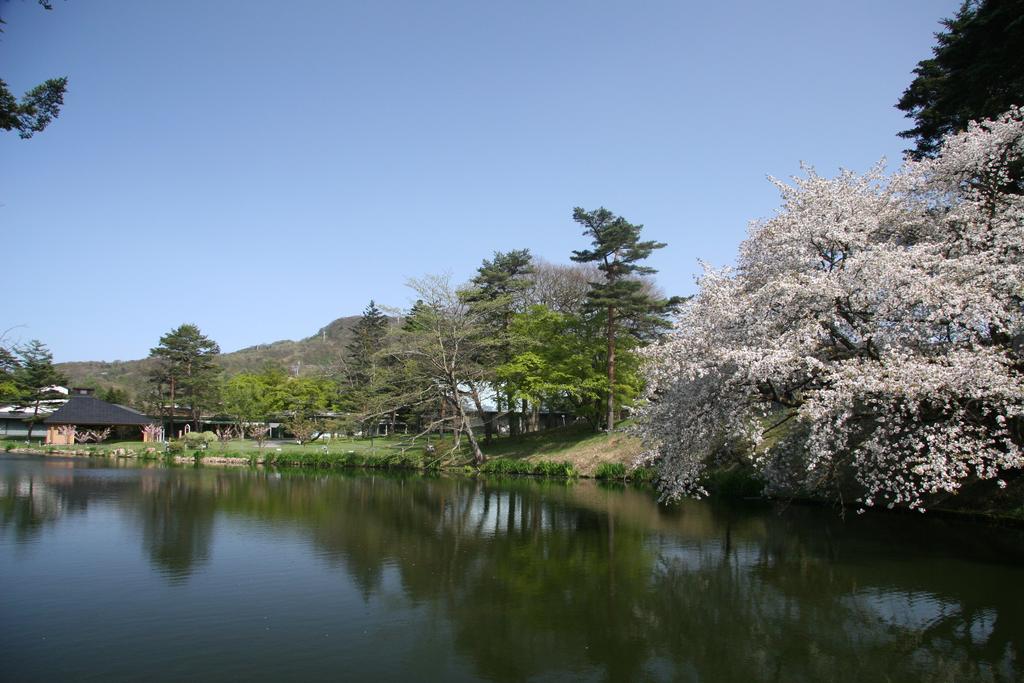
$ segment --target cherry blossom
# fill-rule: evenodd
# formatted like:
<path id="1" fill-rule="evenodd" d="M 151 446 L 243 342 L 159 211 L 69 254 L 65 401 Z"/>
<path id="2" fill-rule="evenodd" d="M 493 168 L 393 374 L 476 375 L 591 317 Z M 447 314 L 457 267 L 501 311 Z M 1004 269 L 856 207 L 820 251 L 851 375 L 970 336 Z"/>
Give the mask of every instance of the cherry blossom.
<path id="1" fill-rule="evenodd" d="M 775 217 L 752 224 L 733 269 L 705 268 L 697 295 L 684 306 L 669 337 L 646 350 L 647 404 L 640 413 L 639 430 L 649 447 L 643 460 L 659 469 L 664 497 L 704 494 L 700 483 L 707 466 L 723 449 L 743 453 L 764 476 L 770 490 L 824 493 L 855 480 L 862 504 L 919 507 L 929 493 L 956 492 L 969 477 L 993 478 L 1024 465 L 1024 257 L 1024 194 L 1019 179 L 1024 150 L 1024 114 L 1017 107 L 996 120 L 972 123 L 967 131 L 948 137 L 936 159 L 909 161 L 891 177 L 880 165 L 861 175 L 846 171 L 826 179 L 810 168 L 787 184 L 773 179 L 783 198 Z"/>

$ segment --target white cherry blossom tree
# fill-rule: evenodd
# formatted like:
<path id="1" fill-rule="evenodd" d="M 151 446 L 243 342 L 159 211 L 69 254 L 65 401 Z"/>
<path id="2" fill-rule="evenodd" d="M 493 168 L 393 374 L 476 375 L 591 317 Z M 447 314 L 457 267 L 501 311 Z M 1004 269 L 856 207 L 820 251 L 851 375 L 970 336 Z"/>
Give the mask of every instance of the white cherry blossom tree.
<path id="1" fill-rule="evenodd" d="M 898 173 L 887 178 L 880 165 L 864 175 L 845 172 L 828 180 L 809 170 L 790 184 L 774 181 L 782 195 L 782 207 L 774 218 L 752 224 L 734 269 L 705 269 L 697 296 L 685 305 L 669 338 L 647 349 L 648 402 L 638 423 L 649 447 L 644 459 L 658 469 L 664 496 L 703 495 L 701 479 L 709 462 L 724 448 L 744 451 L 772 488 L 821 493 L 855 481 L 862 503 L 921 507 L 928 493 L 956 492 L 967 478 L 1000 478 L 1005 471 L 1023 467 L 1024 421 L 1024 195 L 1020 171 L 1024 154 L 1024 114 L 1016 108 L 996 120 L 973 123 L 967 131 L 947 138 L 938 158 L 906 163 Z"/>

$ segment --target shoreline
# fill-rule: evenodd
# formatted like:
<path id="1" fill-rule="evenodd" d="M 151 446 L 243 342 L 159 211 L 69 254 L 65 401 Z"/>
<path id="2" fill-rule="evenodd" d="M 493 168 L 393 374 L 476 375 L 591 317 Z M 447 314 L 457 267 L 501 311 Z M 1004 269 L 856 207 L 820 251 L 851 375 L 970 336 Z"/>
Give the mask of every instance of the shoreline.
<path id="1" fill-rule="evenodd" d="M 645 487 L 656 493 L 656 489 L 651 481 L 627 479 L 612 479 L 576 472 L 572 474 L 511 472 L 486 472 L 465 464 L 424 468 L 396 462 L 383 464 L 353 464 L 337 461 L 318 466 L 306 464 L 268 464 L 253 461 L 248 458 L 212 455 L 203 457 L 198 461 L 191 455 L 175 455 L 170 463 L 167 454 L 160 454 L 155 457 L 142 457 L 137 453 L 117 452 L 129 449 L 115 449 L 109 453 L 81 450 L 44 450 L 36 448 L 13 448 L 4 453 L 48 457 L 108 458 L 176 466 L 192 466 L 241 467 L 268 470 L 278 469 L 293 470 L 380 469 L 422 473 L 435 472 L 517 478 L 521 477 L 565 480 L 586 479 L 604 483 Z M 833 500 L 805 497 L 784 498 L 764 496 L 712 496 L 706 500 L 739 500 L 787 507 L 793 505 L 799 506 L 828 507 L 839 510 L 838 515 L 844 516 L 851 511 L 855 517 L 862 510 L 872 513 L 897 514 L 901 515 L 924 514 L 952 520 L 995 526 L 1024 528 L 1024 518 L 1011 514 L 941 507 L 929 507 L 925 513 L 905 508 L 866 507 L 853 503 L 838 504 Z M 502 460 L 502 456 L 492 456 L 492 460 Z"/>
<path id="2" fill-rule="evenodd" d="M 267 463 L 258 459 L 219 455 L 204 455 L 198 460 L 192 455 L 170 455 L 163 453 L 152 455 L 129 452 L 125 448 L 99 452 L 77 449 L 45 449 L 23 447 L 11 449 L 3 453 L 48 457 L 109 458 L 149 463 L 190 466 L 202 465 L 272 469 L 319 470 L 348 469 L 385 469 L 424 473 L 428 472 L 469 473 L 494 476 L 513 477 L 527 477 L 570 480 L 575 479 L 591 479 L 610 483 L 648 485 L 649 481 L 629 479 L 613 479 L 582 473 L 574 469 L 555 471 L 488 472 L 465 463 L 427 467 L 382 458 L 377 462 L 349 463 L 340 458 L 315 464 L 287 461 L 279 463 Z M 498 456 L 492 456 L 487 462 L 514 461 Z M 563 465 L 560 461 L 550 460 L 537 463 L 542 467 L 546 464 Z"/>

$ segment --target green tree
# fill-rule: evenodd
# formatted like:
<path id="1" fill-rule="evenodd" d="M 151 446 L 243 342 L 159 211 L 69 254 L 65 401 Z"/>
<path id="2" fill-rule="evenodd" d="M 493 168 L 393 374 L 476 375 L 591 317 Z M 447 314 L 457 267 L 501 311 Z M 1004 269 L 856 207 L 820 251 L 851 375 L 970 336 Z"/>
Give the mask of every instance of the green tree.
<path id="1" fill-rule="evenodd" d="M 914 120 L 915 126 L 899 135 L 916 140 L 916 148 L 907 151 L 913 158 L 932 157 L 937 153 L 942 138 L 949 133 L 965 130 L 970 121 L 996 117 L 1016 105 L 1024 104 L 1024 0 L 966 0 L 954 17 L 942 20 L 945 30 L 936 34 L 937 44 L 933 49 L 933 57 L 921 61 L 914 70 L 915 76 L 896 106 Z"/>
<path id="2" fill-rule="evenodd" d="M 351 340 L 348 345 L 348 380 L 354 389 L 369 385 L 379 360 L 379 352 L 383 346 L 387 330 L 387 318 L 372 299 L 363 311 L 359 320 L 353 328 Z"/>
<path id="3" fill-rule="evenodd" d="M 327 378 L 306 376 L 289 378 L 284 387 L 284 409 L 293 415 L 310 419 L 326 411 L 335 404 L 338 394 L 337 385 Z"/>
<path id="4" fill-rule="evenodd" d="M 156 385 L 163 396 L 165 391 L 170 405 L 170 434 L 174 435 L 174 414 L 177 400 L 185 401 L 189 407 L 189 413 L 198 430 L 201 410 L 213 406 L 217 398 L 220 370 L 215 361 L 220 351 L 218 344 L 204 336 L 195 324 L 184 324 L 160 337 L 159 345 L 151 349 L 150 357 L 157 361 L 150 380 Z"/>
<path id="5" fill-rule="evenodd" d="M 489 327 L 495 343 L 486 347 L 492 357 L 477 359 L 481 366 L 494 368 L 511 360 L 510 326 L 514 315 L 526 308 L 526 296 L 531 286 L 531 277 L 533 273 L 532 258 L 528 249 L 495 252 L 492 260 L 485 259 L 468 287 L 463 293 L 464 300 L 478 313 L 483 324 Z M 501 394 L 504 394 L 504 402 L 509 414 L 510 433 L 517 433 L 519 425 L 512 391 L 506 387 L 503 392 L 498 385 L 498 377 L 486 378 L 492 386 L 501 409 Z M 489 417 L 484 417 L 485 440 L 490 443 L 493 433 L 493 420 Z M 479 394 L 473 394 L 473 399 L 481 416 L 485 416 Z"/>
<path id="6" fill-rule="evenodd" d="M 629 329 L 639 336 L 650 332 L 663 323 L 667 310 L 679 300 L 656 298 L 641 276 L 657 272 L 653 268 L 638 264 L 654 251 L 666 247 L 665 243 L 653 241 L 640 241 L 642 226 L 633 224 L 603 208 L 588 212 L 578 207 L 573 212 L 573 219 L 585 228 L 583 234 L 591 238 L 593 249 L 573 252 L 572 260 L 581 263 L 594 262 L 604 277 L 603 281 L 593 282 L 587 298 L 587 308 L 603 316 L 606 347 L 605 364 L 608 388 L 616 387 L 616 356 L 617 342 L 623 330 Z M 606 429 L 611 433 L 615 423 L 615 392 L 609 389 L 606 399 Z"/>
<path id="7" fill-rule="evenodd" d="M 337 407 L 339 397 L 338 384 L 325 377 L 310 377 L 290 377 L 281 388 L 283 407 L 289 418 L 285 425 L 301 443 L 315 439 L 325 432 L 329 421 L 325 419 L 324 414 Z"/>
<path id="8" fill-rule="evenodd" d="M 353 336 L 348 345 L 347 371 L 345 379 L 350 401 L 364 424 L 364 431 L 368 428 L 371 416 L 377 417 L 382 404 L 380 397 L 387 389 L 387 358 L 382 354 L 388 329 L 388 319 L 371 300 L 353 329 Z M 372 430 L 376 428 L 377 420 L 374 418 Z"/>
<path id="9" fill-rule="evenodd" d="M 593 413 L 592 407 L 607 393 L 607 378 L 594 361 L 602 352 L 603 339 L 600 333 L 589 334 L 587 321 L 577 316 L 553 311 L 541 305 L 534 305 L 524 312 L 515 316 L 510 325 L 510 359 L 497 368 L 497 376 L 517 398 L 524 398 L 537 405 L 543 404 L 553 408 L 567 404 L 567 411 L 579 415 Z"/>
<path id="10" fill-rule="evenodd" d="M 106 402 L 121 405 L 128 405 L 130 402 L 130 396 L 126 390 L 115 387 L 108 387 L 108 388 L 99 392 L 98 397 Z"/>
<path id="11" fill-rule="evenodd" d="M 7 83 L 0 79 L 0 129 L 8 131 L 17 130 L 21 138 L 27 139 L 46 128 L 59 114 L 67 84 L 67 77 L 49 79 L 27 91 L 20 100 L 10 91 Z M 39 0 L 39 4 L 46 10 L 52 10 L 52 0 Z M 0 18 L 0 25 L 5 23 Z"/>
<path id="12" fill-rule="evenodd" d="M 243 428 L 250 423 L 264 423 L 272 416 L 284 411 L 287 376 L 279 368 L 267 367 L 260 373 L 240 373 L 224 382 L 221 392 L 223 405 L 226 412 L 236 420 L 239 427 Z"/>
<path id="13" fill-rule="evenodd" d="M 9 401 L 17 400 L 18 396 L 17 384 L 15 378 L 15 373 L 20 364 L 15 352 L 4 345 L 0 344 L 0 400 Z"/>
<path id="14" fill-rule="evenodd" d="M 28 426 L 28 438 L 31 439 L 34 425 L 40 421 L 39 410 L 42 402 L 63 396 L 52 388 L 56 386 L 66 384 L 67 378 L 54 367 L 52 354 L 44 344 L 38 340 L 32 340 L 27 345 L 17 349 L 20 362 L 14 371 L 13 376 L 19 399 L 19 404 L 32 409 L 32 417 L 26 419 Z"/>

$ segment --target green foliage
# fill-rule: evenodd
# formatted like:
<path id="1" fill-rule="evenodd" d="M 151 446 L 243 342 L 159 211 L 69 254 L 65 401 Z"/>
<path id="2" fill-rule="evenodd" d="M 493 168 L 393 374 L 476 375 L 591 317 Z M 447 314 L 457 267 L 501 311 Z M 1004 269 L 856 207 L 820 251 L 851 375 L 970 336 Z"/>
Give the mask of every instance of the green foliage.
<path id="1" fill-rule="evenodd" d="M 339 393 L 337 384 L 328 378 L 308 376 L 300 377 L 288 377 L 278 368 L 269 366 L 259 373 L 239 373 L 222 384 L 223 407 L 225 411 L 241 423 L 260 423 L 284 414 L 290 414 L 297 423 L 304 424 L 337 405 Z M 318 422 L 318 430 L 323 428 Z"/>
<path id="2" fill-rule="evenodd" d="M 592 249 L 573 252 L 572 260 L 581 263 L 595 263 L 604 277 L 604 282 L 593 282 L 587 298 L 587 309 L 602 316 L 605 332 L 606 351 L 604 361 L 607 379 L 607 393 L 605 425 L 609 431 L 614 427 L 616 399 L 614 389 L 617 383 L 617 353 L 623 331 L 641 339 L 652 339 L 666 324 L 666 314 L 678 303 L 679 299 L 662 299 L 655 297 L 642 276 L 656 273 L 655 269 L 639 264 L 654 251 L 666 247 L 665 243 L 639 240 L 643 225 L 633 224 L 603 208 L 588 212 L 578 207 L 573 211 L 573 220 L 585 228 L 583 234 L 592 239 Z"/>
<path id="3" fill-rule="evenodd" d="M 181 440 L 188 449 L 206 449 L 211 445 L 217 441 L 217 437 L 215 433 L 209 431 L 205 431 L 200 433 L 196 432 L 185 434 Z"/>
<path id="4" fill-rule="evenodd" d="M 544 461 L 538 461 L 534 468 L 534 473 L 541 476 L 559 478 L 574 478 L 578 476 L 578 472 L 573 464 L 566 462 Z"/>
<path id="5" fill-rule="evenodd" d="M 269 366 L 260 373 L 239 373 L 225 382 L 222 388 L 223 408 L 232 416 L 240 422 L 252 422 L 265 421 L 271 416 L 283 411 L 286 403 L 286 391 L 284 387 L 287 381 L 286 375 L 279 369 Z"/>
<path id="6" fill-rule="evenodd" d="M 421 453 L 410 451 L 389 451 L 377 453 L 360 453 L 352 450 L 332 452 L 327 446 L 312 448 L 287 448 L 268 454 L 263 463 L 269 466 L 296 468 L 336 468 L 355 467 L 385 469 L 422 469 L 425 462 Z M 256 464 L 251 455 L 249 464 Z"/>
<path id="7" fill-rule="evenodd" d="M 2 344 L 3 340 L 0 338 L 0 400 L 13 402 L 18 400 L 18 388 L 15 373 L 21 364 L 13 351 Z"/>
<path id="8" fill-rule="evenodd" d="M 570 402 L 573 413 L 591 405 L 607 392 L 607 378 L 595 361 L 602 354 L 603 340 L 594 333 L 596 329 L 577 316 L 555 312 L 543 306 L 533 306 L 524 312 L 513 316 L 509 326 L 511 358 L 497 369 L 497 377 L 509 387 L 513 396 L 552 407 L 560 403 Z"/>
<path id="9" fill-rule="evenodd" d="M 625 465 L 621 463 L 616 463 L 606 462 L 598 465 L 594 476 L 598 479 L 623 480 L 627 479 L 627 469 Z"/>
<path id="10" fill-rule="evenodd" d="M 31 340 L 27 345 L 17 348 L 17 353 L 20 359 L 13 372 L 13 378 L 22 402 L 30 404 L 56 396 L 49 387 L 66 384 L 66 377 L 54 367 L 52 354 L 43 343 L 38 340 Z"/>
<path id="11" fill-rule="evenodd" d="M 67 85 L 67 77 L 61 77 L 47 80 L 26 92 L 20 102 L 10 91 L 6 83 L 0 78 L 0 129 L 9 131 L 17 130 L 21 138 L 26 139 L 43 130 L 53 119 L 58 117 Z M 39 5 L 48 10 L 52 10 L 53 6 L 51 0 L 39 0 Z M 5 23 L 0 18 L 0 27 Z"/>
<path id="12" fill-rule="evenodd" d="M 492 260 L 484 259 L 469 287 L 462 290 L 459 294 L 487 331 L 492 343 L 480 346 L 477 350 L 476 363 L 488 370 L 481 378 L 498 391 L 499 410 L 504 409 L 509 413 L 509 423 L 515 433 L 519 424 L 516 415 L 517 404 L 523 399 L 531 400 L 529 396 L 517 393 L 495 370 L 499 365 L 509 363 L 513 355 L 512 344 L 511 321 L 516 313 L 523 311 L 526 305 L 526 294 L 532 283 L 533 268 L 531 255 L 528 249 L 495 252 Z M 492 422 L 488 417 L 484 423 L 485 434 L 489 441 L 494 431 Z"/>
<path id="13" fill-rule="evenodd" d="M 115 387 L 109 387 L 97 393 L 98 398 L 109 403 L 120 405 L 129 405 L 131 402 L 130 396 L 126 390 Z"/>
<path id="14" fill-rule="evenodd" d="M 492 459 L 484 463 L 479 469 L 480 472 L 488 474 L 507 475 L 528 475 L 533 474 L 534 467 L 532 463 L 524 460 Z"/>
<path id="15" fill-rule="evenodd" d="M 186 441 L 179 439 L 177 440 L 171 440 L 167 442 L 166 452 L 172 456 L 183 454 L 186 448 Z"/>
<path id="16" fill-rule="evenodd" d="M 304 444 L 313 440 L 323 433 L 323 426 L 319 420 L 300 416 L 296 416 L 283 424 L 288 431 L 289 431 L 299 444 Z"/>
<path id="17" fill-rule="evenodd" d="M 375 379 L 381 360 L 379 354 L 383 348 L 387 329 L 387 318 L 376 306 L 372 299 L 362 313 L 352 332 L 352 338 L 348 345 L 348 359 L 346 377 L 349 389 L 359 394 L 369 390 Z"/>
<path id="18" fill-rule="evenodd" d="M 283 452 L 280 448 L 275 450 L 267 450 L 264 456 L 263 461 L 264 466 L 273 466 L 279 463 L 281 457 Z"/>
<path id="19" fill-rule="evenodd" d="M 161 337 L 158 346 L 151 349 L 150 358 L 155 359 L 150 378 L 162 401 L 165 394 L 169 404 L 185 402 L 189 405 L 193 420 L 197 420 L 202 409 L 211 407 L 216 404 L 220 388 L 219 377 L 220 370 L 214 361 L 221 350 L 217 344 L 202 334 L 195 324 L 184 324 Z M 173 415 L 172 411 L 172 429 L 173 433 Z"/>
<path id="20" fill-rule="evenodd" d="M 327 378 L 321 377 L 296 377 L 288 379 L 284 386 L 284 405 L 285 411 L 304 418 L 310 418 L 327 410 L 332 404 L 338 393 L 336 384 Z"/>
<path id="21" fill-rule="evenodd" d="M 26 92 L 19 101 L 11 92 L 5 82 L 0 78 L 0 129 L 8 131 L 17 130 L 20 137 L 26 139 L 43 130 L 59 115 L 67 85 L 67 77 L 61 77 L 47 80 Z"/>
<path id="22" fill-rule="evenodd" d="M 654 268 L 639 264 L 655 251 L 668 245 L 654 241 L 639 241 L 642 225 L 631 223 L 602 207 L 591 212 L 576 207 L 572 219 L 584 227 L 583 235 L 592 238 L 592 249 L 572 252 L 571 260 L 582 263 L 594 262 L 604 277 L 604 282 L 593 282 L 587 300 L 587 308 L 608 316 L 604 323 L 615 330 L 624 329 L 641 338 L 649 337 L 666 324 L 665 315 L 678 299 L 667 300 L 655 297 L 649 284 L 640 278 L 657 272 Z"/>
<path id="23" fill-rule="evenodd" d="M 471 289 L 467 299 L 470 303 L 478 301 L 498 302 L 505 311 L 519 307 L 523 294 L 530 285 L 529 276 L 533 275 L 532 257 L 528 249 L 522 249 L 505 252 L 495 252 L 492 260 L 484 259 L 471 283 Z"/>
<path id="24" fill-rule="evenodd" d="M 932 58 L 922 60 L 914 70 L 915 76 L 896 106 L 915 122 L 915 126 L 899 135 L 916 140 L 916 148 L 907 152 L 916 158 L 935 156 L 942 138 L 949 133 L 965 130 L 969 121 L 996 117 L 1016 105 L 1024 104 L 1024 17 L 1024 0 L 967 0 L 953 18 L 942 20 L 945 30 L 937 34 Z"/>
<path id="25" fill-rule="evenodd" d="M 142 450 L 138 455 L 138 459 L 144 461 L 152 460 L 156 460 L 159 458 L 159 454 L 155 448 L 151 447 L 147 447 Z"/>
<path id="26" fill-rule="evenodd" d="M 15 393 L 15 402 L 25 408 L 31 408 L 33 415 L 25 421 L 29 422 L 28 438 L 31 438 L 34 425 L 40 421 L 39 410 L 40 404 L 44 401 L 63 396 L 52 390 L 53 386 L 66 384 L 66 377 L 54 367 L 51 351 L 39 340 L 32 340 L 27 345 L 17 348 L 18 361 L 11 375 Z"/>
<path id="27" fill-rule="evenodd" d="M 655 480 L 656 473 L 652 468 L 641 466 L 639 466 L 632 469 L 629 473 L 629 480 L 639 483 L 649 483 Z"/>
<path id="28" fill-rule="evenodd" d="M 524 460 L 494 459 L 486 462 L 480 466 L 479 471 L 486 474 L 507 475 L 532 475 L 556 478 L 572 478 L 579 475 L 573 464 L 567 462 L 545 461 L 540 461 L 533 463 Z"/>
<path id="29" fill-rule="evenodd" d="M 708 473 L 703 483 L 708 492 L 716 497 L 725 498 L 746 498 L 761 497 L 765 487 L 765 482 L 758 474 L 748 467 L 731 466 L 714 470 Z"/>

